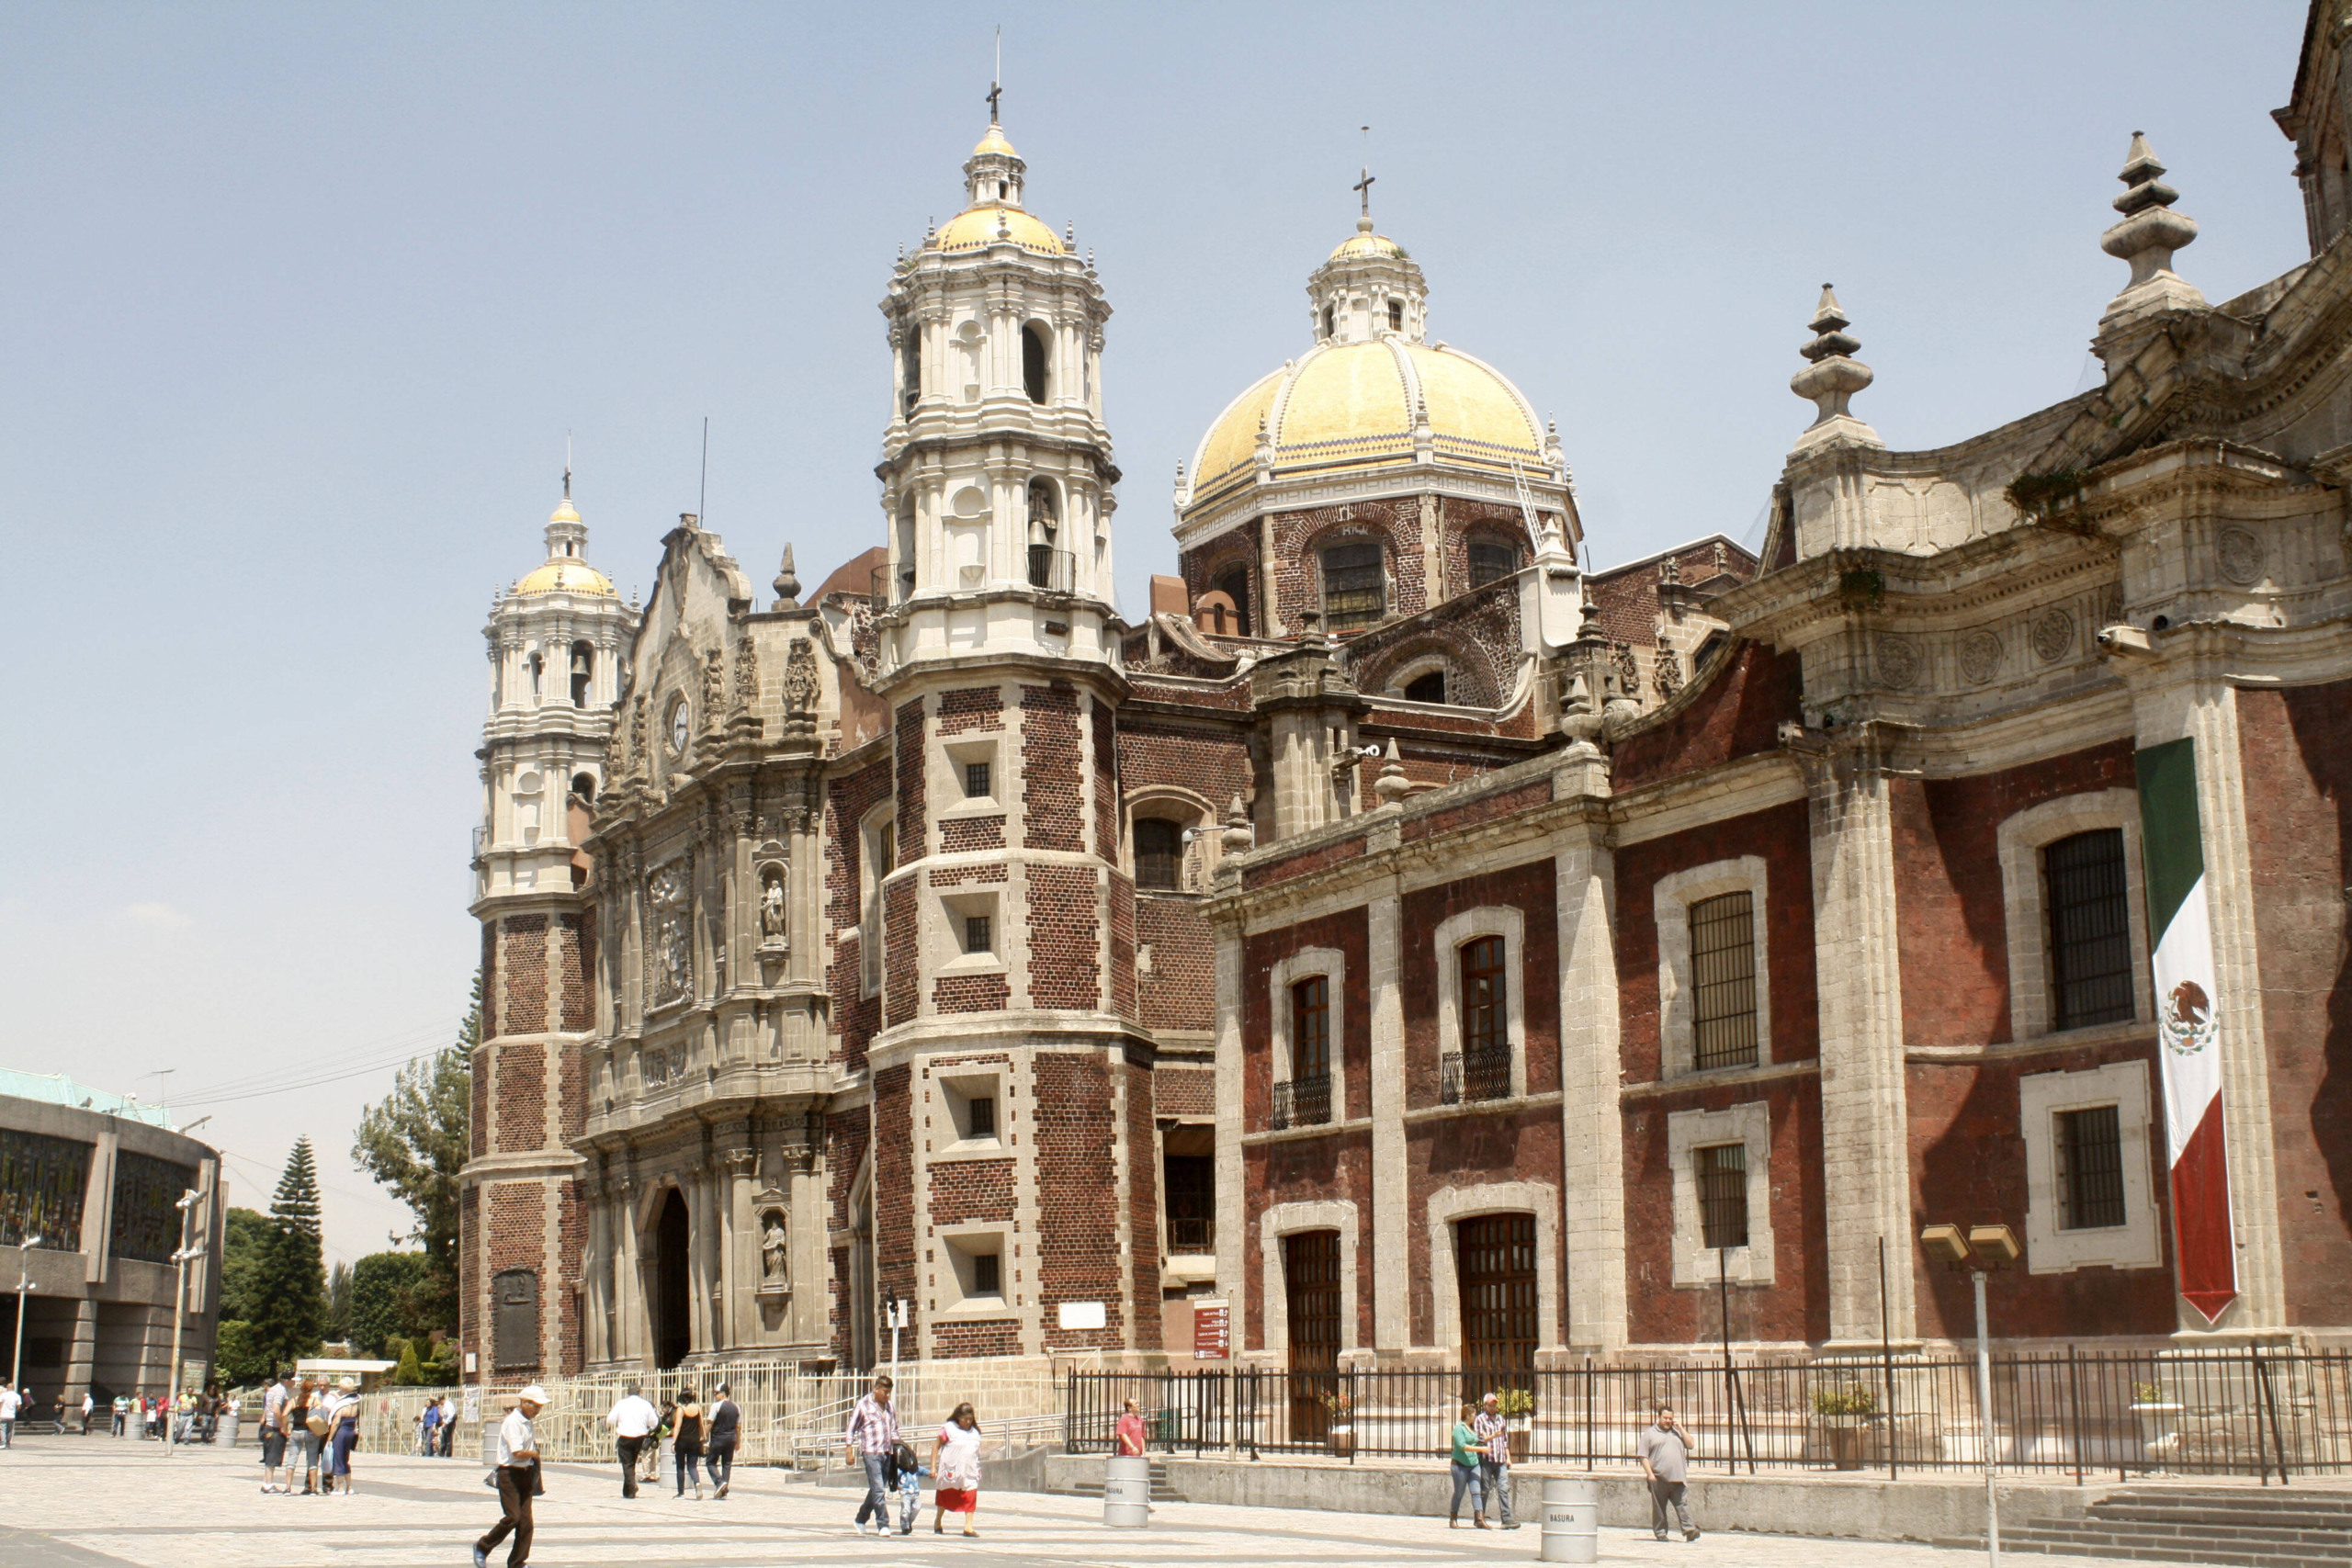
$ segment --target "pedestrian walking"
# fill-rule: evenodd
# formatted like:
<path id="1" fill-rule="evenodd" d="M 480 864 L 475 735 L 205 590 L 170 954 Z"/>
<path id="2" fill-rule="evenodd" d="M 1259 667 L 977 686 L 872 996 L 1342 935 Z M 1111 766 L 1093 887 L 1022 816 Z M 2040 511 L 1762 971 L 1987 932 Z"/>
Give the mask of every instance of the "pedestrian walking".
<path id="1" fill-rule="evenodd" d="M 1139 1412 L 1138 1402 L 1133 1397 L 1125 1399 L 1124 1413 L 1116 1424 L 1114 1431 L 1115 1451 L 1120 1457 L 1140 1457 L 1147 1453 L 1147 1436 L 1145 1425 Z"/>
<path id="2" fill-rule="evenodd" d="M 95 1401 L 93 1393 L 86 1388 L 81 1403 L 81 1429 L 84 1436 L 89 1435 L 91 1430 L 91 1418 L 95 1410 Z"/>
<path id="3" fill-rule="evenodd" d="M 964 1536 L 978 1536 L 975 1525 L 981 1476 L 980 1450 L 982 1435 L 972 1404 L 960 1403 L 940 1430 L 935 1456 L 934 1533 L 943 1533 L 944 1516 L 956 1512 L 965 1515 Z"/>
<path id="4" fill-rule="evenodd" d="M 845 1429 L 844 1441 L 852 1464 L 863 1464 L 867 1491 L 854 1520 L 857 1533 L 865 1535 L 868 1517 L 874 1519 L 876 1533 L 888 1533 L 889 1510 L 885 1480 L 886 1462 L 899 1439 L 899 1419 L 891 1404 L 894 1381 L 887 1374 L 875 1377 L 871 1392 L 857 1402 Z"/>
<path id="5" fill-rule="evenodd" d="M 892 1472 L 894 1483 L 899 1492 L 900 1511 L 899 1535 L 910 1535 L 922 1505 L 922 1481 L 931 1472 L 921 1461 L 911 1444 L 902 1439 L 894 1448 Z"/>
<path id="6" fill-rule="evenodd" d="M 341 1382 L 330 1409 L 331 1428 L 328 1442 L 328 1490 L 339 1490 L 346 1495 L 352 1492 L 351 1455 L 357 1443 L 357 1422 L 362 1408 L 356 1381 L 346 1377 Z"/>
<path id="7" fill-rule="evenodd" d="M 702 1483 L 697 1467 L 702 1454 L 704 1413 L 692 1389 L 683 1389 L 679 1397 L 672 1442 L 677 1496 L 683 1498 L 690 1482 L 696 1500 L 702 1500 Z"/>
<path id="8" fill-rule="evenodd" d="M 433 1457 L 437 1451 L 440 1417 L 440 1402 L 436 1399 L 428 1402 L 418 1416 L 419 1440 L 418 1449 L 419 1457 Z"/>
<path id="9" fill-rule="evenodd" d="M 641 1451 L 661 1423 L 660 1415 L 641 1394 L 639 1383 L 633 1379 L 626 1383 L 623 1394 L 605 1417 L 605 1423 L 615 1431 L 616 1455 L 621 1471 L 623 1498 L 635 1498 L 639 1492 L 638 1472 Z"/>
<path id="10" fill-rule="evenodd" d="M 1484 1397 L 1472 1424 L 1480 1446 L 1479 1471 L 1487 1509 L 1501 1529 L 1511 1530 L 1520 1527 L 1512 1516 L 1510 1479 L 1510 1452 L 1508 1423 L 1500 1412 L 1498 1393 L 1489 1391 Z"/>
<path id="11" fill-rule="evenodd" d="M 1693 1526 L 1686 1495 L 1687 1465 L 1696 1448 L 1686 1430 L 1679 1426 L 1670 1406 L 1659 1405 L 1654 1424 L 1638 1434 L 1636 1449 L 1651 1493 L 1653 1534 L 1660 1541 L 1668 1539 L 1668 1508 L 1670 1504 L 1687 1541 L 1695 1541 L 1702 1533 Z"/>
<path id="12" fill-rule="evenodd" d="M 533 1535 L 533 1504 L 539 1488 L 540 1473 L 534 1420 L 548 1401 L 543 1387 L 534 1384 L 520 1391 L 516 1408 L 508 1414 L 497 1430 L 495 1478 L 502 1508 L 501 1519 L 474 1544 L 471 1558 L 474 1568 L 487 1568 L 488 1554 L 511 1535 L 514 1539 L 507 1558 L 508 1568 L 526 1568 Z"/>
<path id="13" fill-rule="evenodd" d="M 13 1430 L 17 1419 L 22 1404 L 21 1396 L 16 1389 L 6 1382 L 0 1382 L 0 1450 L 13 1446 Z"/>
<path id="14" fill-rule="evenodd" d="M 1460 1507 L 1464 1490 L 1468 1491 L 1472 1501 L 1474 1527 L 1480 1529 L 1488 1528 L 1485 1517 L 1483 1484 L 1479 1468 L 1478 1443 L 1474 1424 L 1477 1407 L 1464 1403 L 1450 1436 L 1453 1495 L 1449 1511 L 1449 1528 L 1458 1528 Z"/>
<path id="15" fill-rule="evenodd" d="M 441 1415 L 439 1457 L 452 1457 L 454 1434 L 458 1417 L 458 1404 L 453 1395 L 445 1394 L 440 1403 Z"/>
<path id="16" fill-rule="evenodd" d="M 723 1499 L 728 1495 L 734 1456 L 740 1438 L 741 1411 L 731 1398 L 729 1386 L 723 1382 L 717 1387 L 718 1400 L 709 1412 L 707 1468 L 715 1485 L 717 1497 Z"/>
<path id="17" fill-rule="evenodd" d="M 281 1476 L 288 1439 L 286 1421 L 292 1393 L 281 1370 L 264 1390 L 260 1431 L 261 1461 L 265 1473 L 261 1491 L 265 1494 L 288 1492 L 290 1470 Z"/>
<path id="18" fill-rule="evenodd" d="M 112 1398 L 110 1411 L 110 1435 L 117 1438 L 126 1435 L 130 1401 L 129 1395 L 118 1394 Z"/>

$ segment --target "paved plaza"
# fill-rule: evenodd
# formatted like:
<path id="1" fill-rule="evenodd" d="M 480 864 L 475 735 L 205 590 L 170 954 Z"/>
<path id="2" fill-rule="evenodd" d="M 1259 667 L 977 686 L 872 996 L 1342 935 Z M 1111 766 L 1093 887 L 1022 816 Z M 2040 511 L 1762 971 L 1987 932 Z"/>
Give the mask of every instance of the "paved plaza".
<path id="1" fill-rule="evenodd" d="M 868 1561 L 968 1568 L 1039 1568 L 1044 1565 L 1316 1564 L 1316 1568 L 1535 1560 L 1539 1532 L 1449 1531 L 1442 1519 L 1165 1504 L 1148 1532 L 1107 1531 L 1094 1500 L 1003 1492 L 984 1496 L 978 1540 L 932 1536 L 927 1512 L 913 1536 L 860 1540 L 850 1530 L 857 1493 L 788 1484 L 775 1472 L 744 1472 L 726 1501 L 675 1501 L 665 1485 L 624 1502 L 612 1468 L 550 1466 L 532 1561 L 541 1568 L 614 1563 L 748 1568 Z M 356 1495 L 324 1499 L 260 1495 L 254 1450 L 198 1447 L 165 1458 L 154 1444 L 106 1438 L 31 1438 L 0 1456 L 0 1568 L 283 1568 L 289 1563 L 350 1568 L 401 1568 L 468 1563 L 470 1542 L 497 1515 L 476 1462 L 360 1454 Z M 1694 1544 L 1654 1542 L 1644 1530 L 1604 1529 L 1602 1560 L 1624 1564 L 1750 1564 L 1776 1568 L 1957 1568 L 1983 1555 L 1915 1546 L 1712 1532 Z"/>

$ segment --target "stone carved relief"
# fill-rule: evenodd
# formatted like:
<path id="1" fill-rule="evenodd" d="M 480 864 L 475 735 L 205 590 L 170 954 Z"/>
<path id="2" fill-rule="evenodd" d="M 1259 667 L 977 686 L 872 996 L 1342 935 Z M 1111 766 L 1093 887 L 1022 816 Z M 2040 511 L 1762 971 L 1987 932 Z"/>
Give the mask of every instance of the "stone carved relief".
<path id="1" fill-rule="evenodd" d="M 1912 639 L 1895 635 L 1882 635 L 1875 640 L 1874 656 L 1880 678 L 1883 684 L 1894 691 L 1908 690 L 1917 682 L 1921 672 L 1922 661 L 1916 644 Z"/>
<path id="2" fill-rule="evenodd" d="M 1617 643 L 1614 649 L 1618 682 L 1621 695 L 1629 699 L 1638 698 L 1641 687 L 1638 665 L 1631 644 Z"/>
<path id="3" fill-rule="evenodd" d="M 849 615 L 850 644 L 853 653 L 867 675 L 874 675 L 878 666 L 879 637 L 870 599 L 852 602 Z"/>
<path id="4" fill-rule="evenodd" d="M 1964 636 L 1958 645 L 1958 661 L 1961 675 L 1971 683 L 1982 684 L 1990 681 L 1998 673 L 2002 653 L 2002 645 L 1998 637 L 1990 630 L 1979 629 Z"/>
<path id="5" fill-rule="evenodd" d="M 786 944 L 786 879 L 783 866 L 771 863 L 761 868 L 759 874 L 760 895 L 759 915 L 762 948 L 782 950 Z"/>
<path id="6" fill-rule="evenodd" d="M 739 638 L 732 708 L 737 713 L 747 711 L 755 705 L 758 698 L 758 676 L 757 657 L 752 637 L 746 630 Z"/>
<path id="7" fill-rule="evenodd" d="M 639 1053 L 639 1072 L 643 1085 L 648 1090 L 667 1086 L 683 1078 L 686 1068 L 686 1049 L 683 1045 L 664 1048 L 664 1046 L 640 1046 Z"/>
<path id="8" fill-rule="evenodd" d="M 651 941 L 649 945 L 647 986 L 653 1008 L 685 999 L 690 991 L 692 980 L 690 900 L 687 863 L 680 858 L 655 869 L 649 879 L 647 894 Z"/>
<path id="9" fill-rule="evenodd" d="M 2036 622 L 2031 632 L 2032 647 L 2043 663 L 2053 663 L 2064 658 L 2075 649 L 2075 624 L 2073 615 L 2064 609 L 2052 608 Z"/>
<path id="10" fill-rule="evenodd" d="M 2218 541 L 2217 551 L 2219 570 L 2227 581 L 2240 586 L 2250 586 L 2260 580 L 2264 573 L 2265 553 L 2261 538 L 2250 530 L 2240 526 L 2222 529 Z"/>
<path id="11" fill-rule="evenodd" d="M 1653 668 L 1654 679 L 1661 701 L 1671 700 L 1679 692 L 1682 683 L 1682 672 L 1679 655 L 1667 634 L 1662 629 L 1658 635 Z M 1671 563 L 1673 557 L 1667 559 Z"/>
<path id="12" fill-rule="evenodd" d="M 793 640 L 789 648 L 785 681 L 785 696 L 786 711 L 794 716 L 804 715 L 810 710 L 817 695 L 818 679 L 813 644 L 806 638 Z"/>
<path id="13" fill-rule="evenodd" d="M 723 651 L 716 647 L 705 654 L 702 660 L 702 707 L 706 727 L 715 728 L 726 708 L 726 684 Z"/>

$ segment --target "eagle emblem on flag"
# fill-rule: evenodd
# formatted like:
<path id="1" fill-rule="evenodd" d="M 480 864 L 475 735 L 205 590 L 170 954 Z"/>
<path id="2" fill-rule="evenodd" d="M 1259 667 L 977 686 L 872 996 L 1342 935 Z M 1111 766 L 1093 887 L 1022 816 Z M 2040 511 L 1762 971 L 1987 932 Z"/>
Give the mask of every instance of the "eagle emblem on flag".
<path id="1" fill-rule="evenodd" d="M 2211 999 L 2204 988 L 2194 980 L 2184 979 L 2173 987 L 2159 1010 L 2160 1032 L 2167 1048 L 2185 1056 L 2202 1051 L 2211 1043 L 2217 1028 Z"/>

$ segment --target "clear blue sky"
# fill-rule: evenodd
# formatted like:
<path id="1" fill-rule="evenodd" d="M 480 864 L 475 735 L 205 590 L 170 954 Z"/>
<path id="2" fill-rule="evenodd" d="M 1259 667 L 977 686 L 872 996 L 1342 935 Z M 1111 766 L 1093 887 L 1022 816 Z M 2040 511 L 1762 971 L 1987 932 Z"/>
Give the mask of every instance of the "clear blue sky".
<path id="1" fill-rule="evenodd" d="M 1094 252 L 1111 302 L 1104 404 L 1126 477 L 1117 520 L 1124 600 L 1171 566 L 1170 480 L 1226 400 L 1308 343 L 1304 277 L 1351 225 L 1361 134 L 1371 123 L 1376 217 L 1427 268 L 1432 333 L 1493 361 L 1558 420 L 1599 562 L 1713 531 L 1748 536 L 1806 409 L 1785 389 L 1820 282 L 1835 279 L 1879 382 L 1855 404 L 1896 448 L 1945 445 L 2070 394 L 2083 380 L 2086 340 L 2126 270 L 2098 250 L 2130 131 L 2145 129 L 2203 232 L 2178 265 L 2216 301 L 2291 267 L 2306 254 L 2290 147 L 2267 117 L 2290 95 L 2302 6 L 2243 5 L 1216 6 L 0 6 L 0 556 L 16 600 L 0 626 L 15 694 L 0 779 L 0 1063 L 147 1093 L 164 1066 L 176 1103 L 232 1082 L 343 1074 L 443 1039 L 461 1010 L 479 941 L 466 908 L 490 593 L 536 563 L 571 429 L 593 558 L 628 589 L 648 583 L 666 523 L 695 505 L 700 420 L 712 422 L 707 520 L 762 584 L 790 538 L 808 583 L 882 536 L 872 473 L 890 374 L 877 302 L 897 248 L 958 209 L 961 162 L 984 125 L 991 24 L 1005 23 L 1005 125 L 1029 163 L 1032 207 Z M 356 1115 L 390 1079 L 385 1066 L 306 1089 L 209 1103 L 243 1199 L 262 1200 L 297 1132 L 319 1145 L 332 1257 L 372 1250 L 403 1216 L 345 1161 Z"/>

